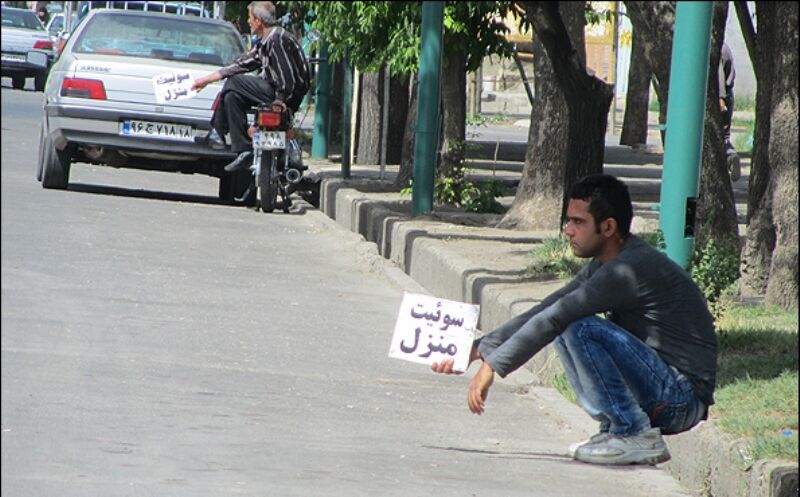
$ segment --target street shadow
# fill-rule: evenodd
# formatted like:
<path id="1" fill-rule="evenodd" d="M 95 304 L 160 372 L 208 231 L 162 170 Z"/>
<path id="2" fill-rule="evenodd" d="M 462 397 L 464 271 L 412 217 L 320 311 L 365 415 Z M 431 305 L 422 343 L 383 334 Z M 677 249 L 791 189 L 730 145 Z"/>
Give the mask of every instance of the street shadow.
<path id="1" fill-rule="evenodd" d="M 68 184 L 67 191 L 71 192 L 120 197 L 160 200 L 171 202 L 190 203 L 202 205 L 218 205 L 241 209 L 258 210 L 259 205 L 247 206 L 240 204 L 232 204 L 215 196 L 160 191 L 156 190 L 135 189 L 111 186 L 72 182 Z M 291 197 L 293 202 L 288 213 L 283 211 L 281 201 L 272 214 L 291 215 L 304 215 L 309 212 L 317 209 L 311 204 L 300 198 Z"/>
<path id="2" fill-rule="evenodd" d="M 531 460 L 542 461 L 548 461 L 572 465 L 577 465 L 584 466 L 587 464 L 576 460 L 564 454 L 542 452 L 526 451 L 510 451 L 479 449 L 449 446 L 422 445 L 423 448 L 443 451 L 464 453 L 503 459 Z M 660 470 L 657 466 L 632 465 L 628 466 L 615 466 L 609 465 L 604 468 L 620 471 L 638 471 L 645 469 Z"/>
<path id="3" fill-rule="evenodd" d="M 105 195 L 117 197 L 137 198 L 155 200 L 161 200 L 175 202 L 194 203 L 208 205 L 222 205 L 234 207 L 243 207 L 241 206 L 233 205 L 214 196 L 169 192 L 155 190 L 135 189 L 111 186 L 80 183 L 70 182 L 66 191 L 81 193 L 85 193 L 97 195 Z"/>

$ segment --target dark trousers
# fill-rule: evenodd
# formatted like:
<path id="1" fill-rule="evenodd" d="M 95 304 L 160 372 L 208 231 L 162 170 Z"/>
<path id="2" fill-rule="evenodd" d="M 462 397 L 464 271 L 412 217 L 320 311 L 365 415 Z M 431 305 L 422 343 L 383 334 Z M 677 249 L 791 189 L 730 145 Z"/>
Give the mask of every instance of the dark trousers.
<path id="1" fill-rule="evenodd" d="M 262 78 L 250 75 L 238 74 L 227 79 L 222 89 L 219 104 L 212 117 L 211 124 L 223 138 L 229 132 L 231 139 L 231 150 L 237 154 L 251 148 L 251 141 L 247 134 L 247 111 L 254 106 L 271 103 L 275 98 L 275 91 L 271 84 Z M 295 113 L 302 101 L 303 94 L 298 97 L 293 96 L 284 103 Z"/>
<path id="2" fill-rule="evenodd" d="M 237 154 L 251 148 L 251 141 L 247 134 L 247 112 L 251 107 L 272 102 L 275 97 L 274 89 L 266 80 L 255 76 L 239 74 L 227 79 L 222 89 L 218 106 L 212 117 L 211 124 L 223 138 L 229 132 L 231 139 L 231 150 Z"/>
<path id="3" fill-rule="evenodd" d="M 726 148 L 726 152 L 729 156 L 734 149 L 731 143 L 731 127 L 734 108 L 734 98 L 732 92 L 729 92 L 728 96 L 724 98 L 726 109 L 723 113 L 723 129 Z"/>

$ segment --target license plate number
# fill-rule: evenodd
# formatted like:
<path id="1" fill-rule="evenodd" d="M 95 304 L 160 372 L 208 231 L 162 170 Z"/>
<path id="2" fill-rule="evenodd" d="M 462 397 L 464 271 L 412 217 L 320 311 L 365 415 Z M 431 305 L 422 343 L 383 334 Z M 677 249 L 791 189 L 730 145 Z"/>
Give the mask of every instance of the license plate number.
<path id="1" fill-rule="evenodd" d="M 254 135 L 253 139 L 254 147 L 264 150 L 285 149 L 285 131 L 257 131 Z"/>
<path id="2" fill-rule="evenodd" d="M 179 141 L 194 141 L 194 128 L 188 125 L 135 120 L 121 121 L 119 134 L 125 136 L 136 136 Z"/>
<path id="3" fill-rule="evenodd" d="M 2 60 L 5 61 L 22 62 L 26 62 L 26 57 L 25 55 L 13 54 L 8 54 L 4 53 L 3 55 L 2 53 Z"/>

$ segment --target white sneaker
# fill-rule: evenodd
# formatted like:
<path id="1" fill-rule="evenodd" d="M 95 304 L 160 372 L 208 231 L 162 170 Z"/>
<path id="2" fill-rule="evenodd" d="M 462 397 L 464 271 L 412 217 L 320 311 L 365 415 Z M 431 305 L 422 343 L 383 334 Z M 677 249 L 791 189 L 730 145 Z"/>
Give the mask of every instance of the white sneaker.
<path id="1" fill-rule="evenodd" d="M 575 454 L 575 459 L 586 463 L 613 465 L 640 464 L 648 464 L 652 465 L 664 462 L 670 459 L 670 455 L 659 428 L 653 428 L 631 436 L 610 435 L 604 440 L 579 447 Z"/>
<path id="2" fill-rule="evenodd" d="M 568 454 L 571 458 L 575 459 L 577 450 L 581 447 L 592 444 L 604 441 L 611 435 L 607 432 L 598 432 L 587 439 L 582 441 L 571 444 L 568 448 Z"/>

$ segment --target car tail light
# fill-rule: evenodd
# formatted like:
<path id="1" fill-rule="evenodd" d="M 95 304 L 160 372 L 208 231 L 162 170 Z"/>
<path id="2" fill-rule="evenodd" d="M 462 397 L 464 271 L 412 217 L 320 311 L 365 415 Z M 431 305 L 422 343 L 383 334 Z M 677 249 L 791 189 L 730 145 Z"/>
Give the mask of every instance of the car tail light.
<path id="1" fill-rule="evenodd" d="M 259 111 L 257 118 L 257 122 L 258 126 L 263 127 L 279 127 L 281 122 L 281 116 L 280 112 L 264 111 Z"/>
<path id="2" fill-rule="evenodd" d="M 53 46 L 52 41 L 47 40 L 38 40 L 40 41 L 36 41 L 33 47 L 34 49 L 51 50 L 52 50 Z"/>
<path id="3" fill-rule="evenodd" d="M 99 80 L 72 78 L 66 78 L 62 81 L 60 96 L 106 100 L 107 98 L 103 82 Z"/>

